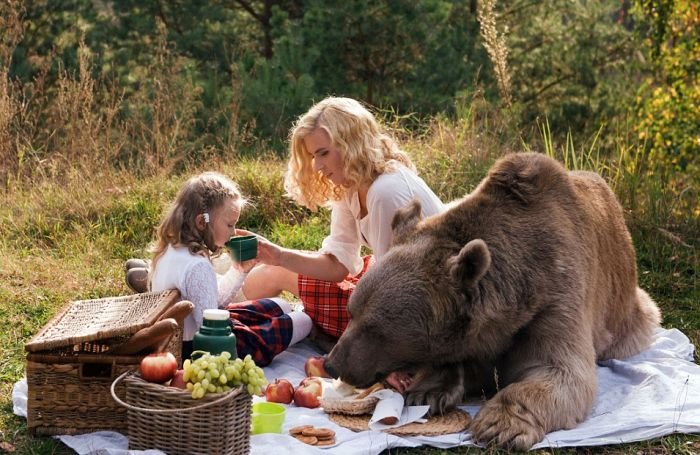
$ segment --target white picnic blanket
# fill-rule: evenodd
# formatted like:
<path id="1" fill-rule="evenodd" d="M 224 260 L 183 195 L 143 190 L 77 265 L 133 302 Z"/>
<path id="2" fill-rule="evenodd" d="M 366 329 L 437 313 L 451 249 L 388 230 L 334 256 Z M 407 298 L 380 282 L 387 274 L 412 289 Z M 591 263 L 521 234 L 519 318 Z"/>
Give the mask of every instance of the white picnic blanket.
<path id="1" fill-rule="evenodd" d="M 574 429 L 558 431 L 547 434 L 544 440 L 532 448 L 589 446 L 625 443 L 655 438 L 672 433 L 700 433 L 700 366 L 693 361 L 694 347 L 683 333 L 675 329 L 658 329 L 653 345 L 641 354 L 625 360 L 614 360 L 603 362 L 598 367 L 599 386 L 597 399 L 587 419 Z M 282 433 L 251 436 L 251 451 L 253 455 L 281 454 L 298 455 L 302 454 L 375 455 L 389 448 L 427 446 L 446 448 L 473 444 L 468 433 L 461 433 L 436 437 L 399 437 L 376 431 L 354 432 L 334 424 L 321 409 L 308 409 L 289 405 Z M 160 451 L 127 451 L 127 439 L 114 432 L 102 432 L 79 436 L 57 436 L 80 455 L 97 454 L 96 448 L 100 449 L 100 454 L 155 455 Z M 281 376 L 296 384 L 304 377 L 303 364 L 309 356 L 318 354 L 310 343 L 303 342 L 282 353 L 264 371 L 269 381 Z M 326 449 L 316 448 L 303 444 L 285 433 L 292 426 L 306 423 L 333 428 L 336 432 L 337 445 Z M 479 405 L 466 405 L 461 407 L 473 416 L 479 409 Z M 22 415 L 20 410 L 15 409 L 15 413 Z"/>

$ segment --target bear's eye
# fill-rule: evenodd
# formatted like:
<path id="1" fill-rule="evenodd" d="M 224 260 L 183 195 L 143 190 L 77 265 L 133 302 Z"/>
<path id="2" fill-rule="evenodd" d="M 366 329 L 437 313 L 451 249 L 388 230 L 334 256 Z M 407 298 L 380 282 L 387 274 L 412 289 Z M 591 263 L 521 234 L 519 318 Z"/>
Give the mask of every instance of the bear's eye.
<path id="1" fill-rule="evenodd" d="M 379 330 L 368 330 L 369 337 L 378 345 L 383 345 L 387 340 L 386 336 Z"/>

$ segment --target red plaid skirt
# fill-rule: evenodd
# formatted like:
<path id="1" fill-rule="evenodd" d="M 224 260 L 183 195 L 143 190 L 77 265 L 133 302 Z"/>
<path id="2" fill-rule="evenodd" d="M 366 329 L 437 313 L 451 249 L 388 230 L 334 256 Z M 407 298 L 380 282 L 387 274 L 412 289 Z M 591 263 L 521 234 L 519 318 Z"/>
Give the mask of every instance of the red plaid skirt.
<path id="1" fill-rule="evenodd" d="M 320 280 L 299 274 L 298 280 L 299 296 L 304 305 L 304 312 L 309 315 L 315 325 L 325 333 L 335 338 L 339 338 L 345 329 L 350 319 L 347 307 L 350 296 L 358 281 L 375 262 L 373 255 L 363 257 L 363 268 L 358 274 L 353 276 L 349 275 L 339 283 Z"/>
<path id="2" fill-rule="evenodd" d="M 258 366 L 267 366 L 275 356 L 283 351 L 288 347 L 292 337 L 293 329 L 292 319 L 271 299 L 259 299 L 236 303 L 232 303 L 227 306 L 230 316 L 232 330 L 236 337 L 238 357 L 243 358 L 249 353 Z"/>

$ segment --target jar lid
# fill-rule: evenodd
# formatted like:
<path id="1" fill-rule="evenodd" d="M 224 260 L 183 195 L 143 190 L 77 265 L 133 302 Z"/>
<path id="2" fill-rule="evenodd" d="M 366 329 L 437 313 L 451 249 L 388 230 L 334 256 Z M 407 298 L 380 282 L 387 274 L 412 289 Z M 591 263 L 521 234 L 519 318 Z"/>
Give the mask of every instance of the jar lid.
<path id="1" fill-rule="evenodd" d="M 229 311 L 221 309 L 205 309 L 203 313 L 203 318 L 210 320 L 228 320 L 230 317 Z"/>

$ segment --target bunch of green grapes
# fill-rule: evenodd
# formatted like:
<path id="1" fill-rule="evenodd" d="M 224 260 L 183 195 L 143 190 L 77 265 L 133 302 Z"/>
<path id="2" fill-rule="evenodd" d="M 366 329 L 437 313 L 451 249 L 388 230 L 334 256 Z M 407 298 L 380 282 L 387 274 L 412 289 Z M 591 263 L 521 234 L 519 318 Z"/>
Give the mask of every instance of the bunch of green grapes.
<path id="1" fill-rule="evenodd" d="M 231 354 L 225 351 L 218 355 L 212 355 L 206 352 L 195 351 L 203 354 L 194 360 L 186 359 L 183 364 L 183 379 L 186 384 L 187 390 L 191 392 L 193 399 L 199 399 L 210 393 L 221 393 L 244 384 L 250 396 L 260 394 L 267 383 L 263 370 L 255 364 L 250 355 L 246 355 L 244 359 L 231 359 Z"/>

